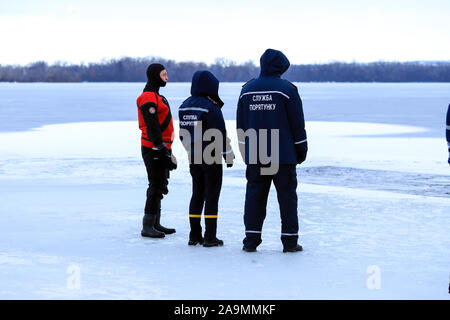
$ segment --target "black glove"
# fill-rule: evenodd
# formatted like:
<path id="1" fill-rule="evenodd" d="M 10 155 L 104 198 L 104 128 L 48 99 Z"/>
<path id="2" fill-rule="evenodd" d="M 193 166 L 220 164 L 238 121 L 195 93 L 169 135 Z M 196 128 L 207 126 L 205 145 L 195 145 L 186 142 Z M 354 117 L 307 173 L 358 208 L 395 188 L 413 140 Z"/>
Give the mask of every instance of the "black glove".
<path id="1" fill-rule="evenodd" d="M 304 144 L 296 145 L 295 146 L 296 152 L 297 164 L 300 164 L 304 162 L 306 158 L 308 149 L 306 143 L 302 143 Z"/>
<path id="2" fill-rule="evenodd" d="M 170 164 L 168 169 L 170 170 L 174 170 L 177 169 L 177 161 L 176 157 L 171 153 L 173 152 L 170 152 Z"/>
<path id="3" fill-rule="evenodd" d="M 233 167 L 235 156 L 233 151 L 230 152 L 232 153 L 224 154 L 223 153 L 223 157 L 226 163 L 227 168 L 229 168 Z"/>
<path id="4" fill-rule="evenodd" d="M 160 161 L 161 165 L 165 168 L 169 169 L 169 171 L 174 170 L 177 168 L 177 161 L 174 155 L 173 156 L 171 150 L 167 149 L 164 143 L 162 143 L 162 144 L 156 147 L 157 154 L 156 155 L 154 159 Z"/>

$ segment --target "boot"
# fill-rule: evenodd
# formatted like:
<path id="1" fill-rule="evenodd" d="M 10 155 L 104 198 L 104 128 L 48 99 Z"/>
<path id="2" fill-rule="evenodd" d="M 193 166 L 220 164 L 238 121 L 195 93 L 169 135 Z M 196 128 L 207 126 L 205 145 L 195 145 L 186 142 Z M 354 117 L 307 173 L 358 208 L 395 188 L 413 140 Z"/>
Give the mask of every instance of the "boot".
<path id="1" fill-rule="evenodd" d="M 217 218 L 205 218 L 205 234 L 203 246 L 206 247 L 223 246 L 223 241 L 219 239 L 216 237 L 217 223 Z"/>
<path id="2" fill-rule="evenodd" d="M 203 247 L 208 247 L 223 246 L 224 244 L 225 243 L 221 240 L 217 238 L 211 239 L 213 240 L 208 240 L 205 238 L 203 245 Z"/>
<path id="3" fill-rule="evenodd" d="M 188 245 L 195 245 L 200 244 L 201 246 L 204 242 L 204 238 L 202 236 L 202 228 L 200 222 L 200 218 L 195 217 L 191 217 L 189 218 L 190 222 L 190 226 L 191 230 L 189 236 L 189 240 Z"/>
<path id="4" fill-rule="evenodd" d="M 243 246 L 242 250 L 246 252 L 255 252 L 257 251 L 256 248 L 248 248 L 244 246 Z"/>
<path id="5" fill-rule="evenodd" d="M 250 252 L 255 252 L 257 251 L 257 247 L 262 243 L 261 234 L 250 234 L 251 238 L 250 239 L 248 235 L 243 241 L 244 245 L 242 249 L 243 251 Z"/>
<path id="6" fill-rule="evenodd" d="M 204 243 L 204 238 L 202 236 L 201 232 L 199 233 L 195 233 L 191 231 L 189 236 L 189 240 L 188 245 L 196 245 L 198 244 L 203 245 Z"/>
<path id="7" fill-rule="evenodd" d="M 158 238 L 164 238 L 165 234 L 164 233 L 159 231 L 154 228 L 156 219 L 156 214 L 145 214 L 143 218 L 143 228 L 141 232 L 141 236 L 145 237 Z"/>
<path id="8" fill-rule="evenodd" d="M 154 226 L 155 230 L 162 232 L 165 234 L 172 234 L 176 232 L 176 230 L 172 228 L 167 228 L 162 226 L 160 223 L 161 212 L 159 210 L 159 212 L 156 216 L 155 224 Z"/>
<path id="9" fill-rule="evenodd" d="M 295 247 L 291 248 L 284 248 L 283 251 L 284 253 L 289 252 L 296 252 L 303 251 L 303 250 L 302 246 L 297 244 Z"/>

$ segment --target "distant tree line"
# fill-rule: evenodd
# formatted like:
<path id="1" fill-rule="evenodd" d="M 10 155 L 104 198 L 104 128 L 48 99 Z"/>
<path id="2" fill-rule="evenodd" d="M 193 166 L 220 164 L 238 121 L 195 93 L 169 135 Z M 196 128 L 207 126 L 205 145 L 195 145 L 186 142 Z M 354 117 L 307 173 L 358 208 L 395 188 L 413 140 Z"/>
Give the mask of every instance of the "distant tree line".
<path id="1" fill-rule="evenodd" d="M 26 66 L 8 65 L 0 65 L 0 82 L 146 82 L 145 72 L 148 65 L 154 62 L 162 63 L 168 71 L 170 81 L 179 82 L 190 82 L 194 71 L 202 69 L 207 69 L 214 73 L 220 81 L 231 82 L 243 82 L 258 76 L 260 68 L 252 62 L 239 64 L 223 59 L 217 59 L 214 64 L 209 65 L 197 62 L 179 62 L 157 58 L 127 58 L 77 65 L 62 63 L 49 65 L 45 62 L 36 62 Z M 450 62 L 408 62 L 404 63 L 394 62 L 352 63 L 333 62 L 325 64 L 314 64 L 292 65 L 283 77 L 292 81 L 305 82 L 450 82 Z"/>

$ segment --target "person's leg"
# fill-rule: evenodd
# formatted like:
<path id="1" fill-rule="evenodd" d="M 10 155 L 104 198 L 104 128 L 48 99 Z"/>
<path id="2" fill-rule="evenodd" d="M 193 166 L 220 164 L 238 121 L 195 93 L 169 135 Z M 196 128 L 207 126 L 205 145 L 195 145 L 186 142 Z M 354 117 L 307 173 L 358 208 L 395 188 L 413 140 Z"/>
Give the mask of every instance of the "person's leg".
<path id="1" fill-rule="evenodd" d="M 222 164 L 214 164 L 212 165 L 202 165 L 205 177 L 205 209 L 204 213 L 205 223 L 205 241 L 204 246 L 219 246 L 223 245 L 223 241 L 216 238 L 217 228 L 218 209 L 218 205 L 222 184 L 222 179 L 223 173 Z"/>
<path id="2" fill-rule="evenodd" d="M 164 233 L 155 229 L 155 225 L 157 217 L 160 211 L 161 203 L 161 199 L 163 198 L 163 194 L 167 194 L 168 192 L 167 186 L 168 182 L 167 176 L 165 170 L 159 166 L 157 161 L 153 161 L 152 149 L 143 147 L 142 152 L 143 159 L 146 167 L 149 182 L 147 190 L 147 197 L 144 211 L 143 226 L 141 234 L 143 236 L 161 238 L 159 237 L 164 237 Z"/>
<path id="3" fill-rule="evenodd" d="M 279 171 L 274 177 L 274 184 L 276 188 L 278 200 L 280 208 L 281 224 L 281 240 L 285 250 L 290 250 L 297 247 L 299 225 L 298 224 L 298 211 L 297 213 L 298 199 L 296 190 L 297 188 L 297 177 L 295 165 L 280 165 Z"/>
<path id="4" fill-rule="evenodd" d="M 203 244 L 202 230 L 201 225 L 201 216 L 203 209 L 205 197 L 205 185 L 204 174 L 201 165 L 191 164 L 190 167 L 190 172 L 192 179 L 192 194 L 189 207 L 190 235 L 188 244 L 190 245 Z"/>
<path id="5" fill-rule="evenodd" d="M 250 251 L 256 250 L 256 247 L 262 242 L 261 235 L 264 220 L 266 216 L 266 212 L 267 200 L 271 184 L 272 176 L 264 176 L 260 174 L 260 167 L 256 165 L 247 165 L 246 175 L 247 181 L 244 214 L 244 221 L 246 232 L 246 236 L 243 241 L 244 249 Z"/>
<path id="6" fill-rule="evenodd" d="M 155 224 L 155 229 L 166 234 L 172 234 L 176 232 L 176 230 L 172 228 L 167 228 L 161 225 L 160 221 L 161 217 L 161 199 L 157 205 L 158 206 L 157 210 L 157 214 Z M 165 183 L 166 183 L 165 190 L 167 190 L 167 186 L 169 177 L 169 170 L 165 168 L 164 173 L 166 177 L 166 179 L 162 182 Z"/>

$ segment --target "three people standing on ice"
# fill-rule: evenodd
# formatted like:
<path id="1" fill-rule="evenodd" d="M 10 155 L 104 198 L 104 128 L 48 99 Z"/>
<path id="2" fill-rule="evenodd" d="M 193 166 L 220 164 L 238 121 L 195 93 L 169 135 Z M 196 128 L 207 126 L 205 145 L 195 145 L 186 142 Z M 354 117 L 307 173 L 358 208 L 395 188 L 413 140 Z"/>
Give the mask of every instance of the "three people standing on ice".
<path id="1" fill-rule="evenodd" d="M 272 180 L 276 187 L 282 221 L 282 231 L 281 238 L 285 252 L 301 251 L 302 247 L 298 243 L 298 232 L 296 164 L 300 164 L 306 159 L 307 145 L 302 105 L 297 89 L 292 83 L 279 77 L 289 68 L 289 61 L 280 51 L 268 49 L 261 58 L 261 73 L 258 78 L 250 81 L 244 85 L 239 99 L 237 113 L 237 128 L 241 154 L 247 166 L 246 174 L 247 182 L 244 221 L 246 229 L 243 250 L 250 252 L 255 251 L 262 240 L 261 235 L 262 227 L 266 212 L 267 199 Z M 208 71 L 197 71 L 193 77 L 190 97 L 179 108 L 180 138 L 188 154 L 192 179 L 192 195 L 189 208 L 190 227 L 189 245 L 202 244 L 207 247 L 224 245 L 216 236 L 218 211 L 218 203 L 222 182 L 222 156 L 229 167 L 233 164 L 234 155 L 226 133 L 225 124 L 221 110 L 223 103 L 218 94 L 219 81 Z M 167 163 L 170 159 L 170 148 L 165 148 L 157 144 L 147 144 L 152 151 L 158 152 L 158 158 L 163 159 L 165 175 L 168 179 L 168 171 L 175 168 Z M 148 228 L 151 232 L 144 232 L 147 213 L 147 204 L 142 236 L 156 237 L 154 230 L 159 231 L 150 209 Z M 147 121 L 142 133 L 143 143 L 152 140 Z M 168 127 L 162 127 L 168 117 L 164 110 L 162 115 L 157 117 L 163 133 Z M 145 109 L 155 105 L 147 105 L 138 99 L 138 106 L 144 120 Z M 157 166 L 152 170 L 153 163 L 146 161 L 147 172 L 159 171 Z M 204 206 L 205 234 L 202 236 L 201 219 Z M 167 179 L 160 179 L 166 187 L 161 194 L 167 193 Z M 152 184 L 149 173 L 149 191 Z M 173 136 L 168 141 L 173 143 Z"/>

